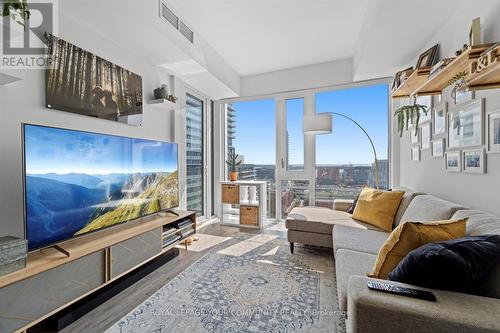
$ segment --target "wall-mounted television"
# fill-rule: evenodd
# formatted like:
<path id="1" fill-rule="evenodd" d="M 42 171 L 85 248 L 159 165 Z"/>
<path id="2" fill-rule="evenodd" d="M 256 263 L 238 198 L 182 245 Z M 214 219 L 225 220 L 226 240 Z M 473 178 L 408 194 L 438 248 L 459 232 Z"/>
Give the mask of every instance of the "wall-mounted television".
<path id="1" fill-rule="evenodd" d="M 166 142 L 118 136 L 27 124 L 23 124 L 23 150 L 25 230 L 29 250 L 39 249 L 67 239 L 136 219 L 178 206 L 179 202 L 178 153 L 176 144 Z"/>

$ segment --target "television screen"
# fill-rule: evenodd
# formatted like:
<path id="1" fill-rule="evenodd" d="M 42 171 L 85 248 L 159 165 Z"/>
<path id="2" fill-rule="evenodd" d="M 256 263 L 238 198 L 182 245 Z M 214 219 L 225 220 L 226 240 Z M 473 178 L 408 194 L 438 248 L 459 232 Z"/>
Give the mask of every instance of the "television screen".
<path id="1" fill-rule="evenodd" d="M 178 206 L 178 176 L 177 145 L 171 143 L 101 134 L 64 129 L 25 124 L 23 132 L 24 140 L 24 171 L 26 236 L 30 250 L 47 246 L 56 242 L 149 215 L 162 210 Z"/>

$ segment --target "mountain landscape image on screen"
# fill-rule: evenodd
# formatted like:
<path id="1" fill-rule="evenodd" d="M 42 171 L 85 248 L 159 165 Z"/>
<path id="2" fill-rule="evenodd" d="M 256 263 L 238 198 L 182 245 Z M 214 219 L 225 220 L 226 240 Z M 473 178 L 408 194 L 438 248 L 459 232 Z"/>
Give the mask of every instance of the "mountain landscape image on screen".
<path id="1" fill-rule="evenodd" d="M 27 234 L 30 248 L 34 248 L 152 214 L 164 209 L 178 206 L 177 146 L 168 143 L 118 137 L 25 125 L 26 177 L 25 185 L 26 195 L 26 216 Z M 134 172 L 90 172 L 93 171 L 116 171 L 122 169 Z M 45 172 L 52 169 L 56 172 Z M 61 135 L 67 140 L 62 140 Z"/>

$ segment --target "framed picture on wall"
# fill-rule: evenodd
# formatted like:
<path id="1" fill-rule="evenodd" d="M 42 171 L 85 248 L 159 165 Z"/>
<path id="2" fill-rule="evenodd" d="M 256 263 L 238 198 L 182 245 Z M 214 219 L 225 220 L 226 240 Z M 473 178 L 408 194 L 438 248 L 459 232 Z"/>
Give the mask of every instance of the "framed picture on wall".
<path id="1" fill-rule="evenodd" d="M 488 114 L 488 153 L 500 153 L 500 110 L 498 110 Z"/>
<path id="2" fill-rule="evenodd" d="M 420 127 L 420 131 L 421 145 L 422 150 L 425 150 L 430 149 L 431 139 L 431 123 L 429 122 L 427 122 Z"/>
<path id="3" fill-rule="evenodd" d="M 477 173 L 482 174 L 486 173 L 486 151 L 482 148 L 477 148 L 479 149 L 464 150 L 462 154 L 463 154 L 463 171 L 467 173 Z"/>
<path id="4" fill-rule="evenodd" d="M 410 152 L 411 154 L 411 161 L 420 161 L 420 147 L 416 146 L 412 147 L 411 148 Z"/>
<path id="5" fill-rule="evenodd" d="M 452 151 L 450 152 L 446 152 L 445 155 L 445 167 L 446 171 L 451 172 L 461 172 L 461 159 L 462 161 L 461 152 L 459 151 Z"/>
<path id="6" fill-rule="evenodd" d="M 446 133 L 446 115 L 448 111 L 448 103 L 446 102 L 442 103 L 434 108 L 433 111 L 432 115 L 433 121 L 433 138 L 444 136 Z"/>
<path id="7" fill-rule="evenodd" d="M 455 94 L 454 95 L 454 99 L 455 105 L 467 102 L 473 100 L 475 97 L 475 92 L 473 91 L 465 91 L 457 90 Z"/>
<path id="8" fill-rule="evenodd" d="M 421 124 L 431 120 L 433 118 L 431 117 L 433 104 L 432 96 L 428 95 L 425 96 L 418 96 L 416 99 L 416 104 L 426 106 L 427 112 L 427 114 L 426 114 L 422 112 L 420 116 L 419 123 Z"/>
<path id="9" fill-rule="evenodd" d="M 431 146 L 431 154 L 433 158 L 442 158 L 444 155 L 445 143 L 445 139 L 443 138 L 441 139 L 433 140 Z"/>
<path id="10" fill-rule="evenodd" d="M 480 99 L 459 106 L 448 113 L 448 149 L 479 146 L 483 145 L 484 109 L 484 99 Z"/>
<path id="11" fill-rule="evenodd" d="M 420 135 L 420 131 L 415 131 L 415 129 L 410 129 L 408 132 L 410 144 L 413 145 L 417 145 L 421 142 L 419 141 Z"/>

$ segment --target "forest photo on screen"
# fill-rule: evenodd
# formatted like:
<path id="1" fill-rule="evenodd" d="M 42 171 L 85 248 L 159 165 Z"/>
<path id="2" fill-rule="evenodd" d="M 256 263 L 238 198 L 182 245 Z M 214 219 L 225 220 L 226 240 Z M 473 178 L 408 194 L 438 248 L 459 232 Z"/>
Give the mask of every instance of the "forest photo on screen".
<path id="1" fill-rule="evenodd" d="M 119 117 L 142 114 L 142 78 L 136 74 L 99 57 L 74 45 L 54 36 L 46 35 L 47 54 L 51 57 L 51 65 L 46 71 L 45 79 L 46 87 L 46 106 L 50 108 L 110 120 L 119 121 Z"/>

